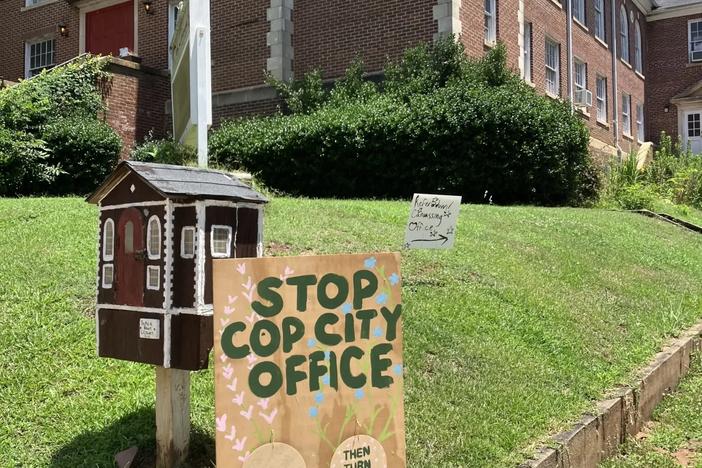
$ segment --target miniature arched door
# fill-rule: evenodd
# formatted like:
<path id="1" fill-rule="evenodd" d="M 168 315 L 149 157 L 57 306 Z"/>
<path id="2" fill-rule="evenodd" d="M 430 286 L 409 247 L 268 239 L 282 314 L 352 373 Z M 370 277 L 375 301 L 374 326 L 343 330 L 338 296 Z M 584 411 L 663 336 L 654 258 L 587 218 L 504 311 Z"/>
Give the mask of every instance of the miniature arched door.
<path id="1" fill-rule="evenodd" d="M 117 276 L 116 291 L 116 304 L 143 307 L 145 270 L 144 255 L 144 231 L 142 214 L 135 208 L 130 208 L 123 211 L 119 219 L 117 238 L 117 251 L 115 252 Z"/>

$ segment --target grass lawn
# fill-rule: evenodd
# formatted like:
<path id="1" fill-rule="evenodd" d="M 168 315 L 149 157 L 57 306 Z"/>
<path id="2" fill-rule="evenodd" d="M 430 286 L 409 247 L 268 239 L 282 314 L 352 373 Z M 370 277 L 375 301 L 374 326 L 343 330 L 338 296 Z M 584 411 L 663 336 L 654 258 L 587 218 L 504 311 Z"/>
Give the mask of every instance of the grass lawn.
<path id="1" fill-rule="evenodd" d="M 677 392 L 667 397 L 655 412 L 652 423 L 634 440 L 624 445 L 620 456 L 603 464 L 601 468 L 636 468 L 640 467 L 661 468 L 676 468 L 682 466 L 702 468 L 702 355 L 693 361 L 691 372 L 684 380 Z"/>
<path id="2" fill-rule="evenodd" d="M 402 253 L 404 286 L 407 444 L 409 466 L 446 467 L 512 466 L 549 434 L 564 428 L 607 390 L 630 379 L 633 371 L 651 358 L 664 340 L 702 318 L 702 236 L 640 215 L 601 210 L 504 207 L 465 205 L 462 209 L 456 246 L 452 251 L 412 251 Z M 0 199 L 0 466 L 111 466 L 114 453 L 135 444 L 149 457 L 154 445 L 154 372 L 152 367 L 96 357 L 93 317 L 97 210 L 78 199 Z M 409 206 L 406 202 L 317 201 L 277 198 L 268 206 L 265 231 L 268 255 L 282 255 L 397 250 L 401 244 Z M 193 465 L 210 467 L 213 454 L 213 379 L 211 370 L 192 375 Z"/>
<path id="3" fill-rule="evenodd" d="M 684 205 L 676 205 L 665 199 L 661 199 L 656 202 L 654 207 L 656 212 L 668 214 L 683 220 L 697 225 L 702 227 L 702 211 L 698 209 Z"/>

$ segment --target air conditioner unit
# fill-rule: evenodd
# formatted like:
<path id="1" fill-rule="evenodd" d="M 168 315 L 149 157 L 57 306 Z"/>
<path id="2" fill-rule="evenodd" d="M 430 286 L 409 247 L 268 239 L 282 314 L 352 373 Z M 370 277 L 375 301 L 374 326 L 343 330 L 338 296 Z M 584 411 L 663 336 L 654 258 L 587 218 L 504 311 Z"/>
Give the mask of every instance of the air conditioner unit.
<path id="1" fill-rule="evenodd" d="M 592 94 L 590 90 L 584 89 L 580 89 L 575 91 L 575 104 L 580 106 L 591 107 L 592 105 Z"/>
<path id="2" fill-rule="evenodd" d="M 698 50 L 700 51 L 691 51 L 690 54 L 690 61 L 693 62 L 697 62 L 702 61 L 702 50 Z"/>

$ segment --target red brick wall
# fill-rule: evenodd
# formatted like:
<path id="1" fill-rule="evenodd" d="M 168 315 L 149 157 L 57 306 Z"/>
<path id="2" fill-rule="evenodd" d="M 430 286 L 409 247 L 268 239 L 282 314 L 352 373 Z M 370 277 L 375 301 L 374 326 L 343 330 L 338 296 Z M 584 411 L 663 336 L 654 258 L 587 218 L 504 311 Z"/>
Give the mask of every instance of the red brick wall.
<path id="1" fill-rule="evenodd" d="M 211 49 L 213 70 L 212 75 L 212 82 L 213 92 L 219 92 L 249 86 L 263 84 L 269 49 L 267 45 L 267 33 L 269 29 L 269 24 L 266 19 L 266 10 L 270 5 L 270 0 L 213 0 L 211 11 L 211 34 L 212 40 Z"/>
<path id="2" fill-rule="evenodd" d="M 359 55 L 363 58 L 366 72 L 380 71 L 389 58 L 398 58 L 405 49 L 432 40 L 438 25 L 433 19 L 432 8 L 437 0 L 384 0 L 364 1 L 328 0 L 317 2 L 296 2 L 293 12 L 294 33 L 293 38 L 294 54 L 293 67 L 296 78 L 316 68 L 322 69 L 325 79 L 341 76 L 354 58 Z"/>
<path id="3" fill-rule="evenodd" d="M 657 142 L 661 130 L 673 135 L 678 134 L 677 121 L 677 107 L 669 103 L 671 98 L 702 79 L 702 64 L 690 64 L 688 56 L 688 21 L 692 19 L 701 19 L 702 15 L 694 15 L 649 22 L 648 26 L 650 34 L 648 44 L 647 90 L 648 128 L 649 135 Z M 669 112 L 664 112 L 665 106 L 669 106 Z"/>
<path id="4" fill-rule="evenodd" d="M 163 70 L 168 69 L 168 4 L 167 0 L 152 0 L 152 10 L 153 14 L 147 14 L 141 4 L 139 0 L 138 17 L 138 54 L 142 59 L 142 64 L 149 67 Z"/>
<path id="5" fill-rule="evenodd" d="M 106 117 L 107 123 L 119 134 L 123 141 L 123 148 L 122 157 L 127 157 L 131 149 L 145 138 L 151 131 L 155 137 L 163 137 L 170 129 L 170 119 L 166 119 L 164 103 L 170 98 L 170 88 L 169 79 L 165 75 L 135 70 L 118 65 L 112 64 L 108 69 L 113 75 L 106 101 L 107 108 Z"/>
<path id="6" fill-rule="evenodd" d="M 13 81 L 24 77 L 25 41 L 47 34 L 53 34 L 56 39 L 56 62 L 60 63 L 74 57 L 78 52 L 79 29 L 79 20 L 77 11 L 64 1 L 60 1 L 22 11 L 25 4 L 24 0 L 2 0 L 0 4 L 0 16 L 5 26 L 0 38 L 0 76 Z M 58 23 L 65 23 L 68 29 L 68 37 L 62 37 L 57 31 Z"/>

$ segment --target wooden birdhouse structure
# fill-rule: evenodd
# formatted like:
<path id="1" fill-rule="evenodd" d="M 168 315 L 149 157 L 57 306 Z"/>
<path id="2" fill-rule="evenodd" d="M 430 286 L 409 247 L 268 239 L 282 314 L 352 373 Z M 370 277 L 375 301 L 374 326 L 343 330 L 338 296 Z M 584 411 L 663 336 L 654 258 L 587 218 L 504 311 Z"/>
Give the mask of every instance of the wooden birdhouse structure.
<path id="1" fill-rule="evenodd" d="M 217 171 L 178 166 L 128 161 L 123 161 L 87 201 L 100 206 L 96 323 L 98 355 L 183 370 L 206 369 L 213 342 L 212 304 L 212 258 L 254 257 L 262 255 L 263 206 L 268 200 L 232 175 Z"/>

